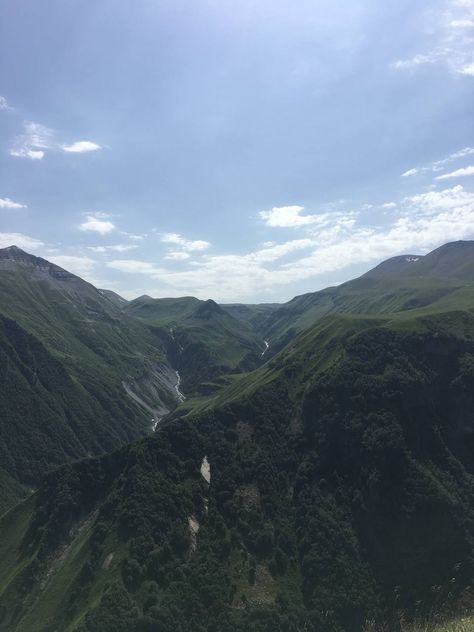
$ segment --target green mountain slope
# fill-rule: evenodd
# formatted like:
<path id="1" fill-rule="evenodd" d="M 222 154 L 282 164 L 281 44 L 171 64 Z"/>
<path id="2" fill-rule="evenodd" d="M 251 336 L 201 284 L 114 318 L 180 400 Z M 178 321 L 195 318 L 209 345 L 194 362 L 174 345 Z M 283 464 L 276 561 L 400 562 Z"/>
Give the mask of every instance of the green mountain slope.
<path id="1" fill-rule="evenodd" d="M 359 314 L 372 315 L 397 314 L 401 318 L 414 316 L 413 309 L 425 314 L 431 311 L 448 311 L 460 308 L 470 309 L 474 303 L 474 241 L 448 243 L 425 256 L 406 255 L 389 259 L 360 277 L 336 287 L 296 297 L 271 313 L 260 326 L 260 333 L 270 340 L 271 353 L 278 351 L 296 334 L 328 314 Z"/>
<path id="2" fill-rule="evenodd" d="M 471 580 L 474 572 L 474 424 L 474 315 L 462 311 L 415 318 L 409 321 L 345 317 L 326 319 L 295 339 L 293 344 L 250 376 L 243 377 L 240 386 L 220 394 L 220 400 L 199 415 L 166 423 L 150 438 L 114 454 L 69 466 L 49 475 L 35 498 L 3 518 L 0 528 L 8 555 L 0 557 L 0 576 L 5 578 L 0 598 L 4 630 L 21 631 L 54 629 L 90 631 L 125 630 L 280 630 L 361 631 L 367 618 L 387 620 L 394 614 L 394 601 L 407 612 L 433 605 L 432 585 L 449 586 L 453 600 Z M 199 472 L 206 461 L 210 463 L 210 486 Z"/>
<path id="3" fill-rule="evenodd" d="M 207 394 L 221 387 L 227 374 L 250 370 L 258 366 L 264 346 L 251 325 L 244 319 L 237 319 L 212 300 L 201 301 L 193 297 L 154 299 L 147 297 L 141 297 L 128 303 L 124 309 L 126 314 L 131 315 L 156 328 L 156 332 L 160 334 L 167 349 L 169 359 L 181 375 L 183 390 L 186 394 Z"/>
<path id="4" fill-rule="evenodd" d="M 124 314 L 105 296 L 89 284 L 55 265 L 13 247 L 0 250 L 0 346 L 2 381 L 0 396 L 1 421 L 0 428 L 0 453 L 4 470 L 17 481 L 34 487 L 45 470 L 71 459 L 109 451 L 143 435 L 151 429 L 151 413 L 143 406 L 139 406 L 127 393 L 125 388 L 148 401 L 150 410 L 168 411 L 176 405 L 175 374 L 168 364 L 159 339 L 145 326 Z M 143 389 L 142 384 L 150 382 L 154 388 Z"/>
<path id="5" fill-rule="evenodd" d="M 424 264 L 430 272 L 411 276 L 416 261 L 392 260 L 334 293 L 333 288 L 306 302 L 311 310 L 331 300 L 327 315 L 321 308 L 315 321 L 254 371 L 235 377 L 228 386 L 163 420 L 154 435 L 107 455 L 70 464 L 48 474 L 37 493 L 0 518 L 0 631 L 25 632 L 57 630 L 75 632 L 141 631 L 288 632 L 362 632 L 368 619 L 395 631 L 400 613 L 423 620 L 435 607 L 447 616 L 460 598 L 474 609 L 464 593 L 474 575 L 474 317 L 468 256 L 462 244 L 449 253 L 451 264 L 445 264 L 446 249 Z M 227 324 L 213 302 L 198 302 L 182 320 Z M 451 289 L 448 293 L 413 308 L 399 308 L 436 285 Z M 175 334 L 171 321 L 162 321 L 156 335 Z"/>
<path id="6" fill-rule="evenodd" d="M 221 307 L 231 315 L 237 319 L 249 323 L 253 328 L 258 330 L 262 322 L 275 310 L 280 307 L 280 304 L 274 303 L 269 304 L 221 304 Z"/>

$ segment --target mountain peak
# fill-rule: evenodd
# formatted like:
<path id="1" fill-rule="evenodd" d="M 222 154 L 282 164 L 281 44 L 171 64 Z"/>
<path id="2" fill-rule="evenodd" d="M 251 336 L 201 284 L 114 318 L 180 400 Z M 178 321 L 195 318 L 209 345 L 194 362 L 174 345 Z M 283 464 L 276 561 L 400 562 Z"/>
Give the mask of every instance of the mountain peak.
<path id="1" fill-rule="evenodd" d="M 212 299 L 208 299 L 200 304 L 195 311 L 194 315 L 200 318 L 208 319 L 212 316 L 216 314 L 225 314 L 224 310 Z"/>
<path id="2" fill-rule="evenodd" d="M 392 257 L 382 262 L 363 275 L 363 277 L 375 277 L 384 276 L 388 274 L 396 274 L 402 272 L 411 265 L 420 261 L 424 257 L 421 255 L 409 254 L 405 254 Z"/>
<path id="3" fill-rule="evenodd" d="M 11 268 L 17 265 L 32 268 L 36 271 L 57 279 L 78 279 L 79 277 L 51 262 L 43 258 L 26 252 L 17 246 L 13 245 L 0 250 L 0 262 L 3 268 Z"/>

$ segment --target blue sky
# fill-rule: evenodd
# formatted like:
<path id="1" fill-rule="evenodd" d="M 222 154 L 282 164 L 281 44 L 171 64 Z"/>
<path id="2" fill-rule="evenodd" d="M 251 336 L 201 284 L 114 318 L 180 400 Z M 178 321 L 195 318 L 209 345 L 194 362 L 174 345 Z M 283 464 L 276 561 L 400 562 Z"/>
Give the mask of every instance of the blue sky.
<path id="1" fill-rule="evenodd" d="M 223 301 L 276 302 L 352 278 L 389 256 L 404 253 L 424 253 L 448 240 L 474 238 L 474 0 L 419 1 L 331 0 L 93 0 L 3 0 L 0 13 L 0 247 L 14 244 L 51 260 L 102 287 L 111 288 L 129 298 L 145 293 L 155 296 L 193 295 Z"/>

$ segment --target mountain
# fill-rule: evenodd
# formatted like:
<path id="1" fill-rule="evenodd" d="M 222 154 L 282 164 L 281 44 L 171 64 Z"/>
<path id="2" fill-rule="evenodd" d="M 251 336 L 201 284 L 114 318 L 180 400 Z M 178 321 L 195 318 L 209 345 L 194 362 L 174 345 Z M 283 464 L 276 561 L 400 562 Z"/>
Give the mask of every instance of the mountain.
<path id="1" fill-rule="evenodd" d="M 474 610 L 474 600 L 468 590 L 474 571 L 474 301 L 470 301 L 469 253 L 458 243 L 445 263 L 446 250 L 437 254 L 411 286 L 407 280 L 418 261 L 394 261 L 349 284 L 335 299 L 332 288 L 326 293 L 341 312 L 321 314 L 268 361 L 229 382 L 228 386 L 183 414 L 182 409 L 164 419 L 154 434 L 112 453 L 66 465 L 46 475 L 38 491 L 0 518 L 0 630 L 15 632 L 62 630 L 82 632 L 139 631 L 260 632 L 314 630 L 321 632 L 362 632 L 370 620 L 374 629 L 399 630 L 399 616 L 421 620 L 435 609 L 449 617 L 458 599 Z M 221 318 L 219 305 L 201 301 L 189 312 L 199 322 Z M 437 286 L 452 291 L 419 307 L 399 309 L 407 301 Z M 386 308 L 376 301 L 390 294 Z M 444 269 L 443 277 L 434 278 L 435 270 Z"/>
<path id="2" fill-rule="evenodd" d="M 249 323 L 254 329 L 259 330 L 260 324 L 275 310 L 281 305 L 277 303 L 270 303 L 268 304 L 221 304 L 222 309 L 228 312 L 232 316 L 237 319 Z"/>
<path id="3" fill-rule="evenodd" d="M 107 289 L 99 289 L 99 292 L 104 296 L 114 303 L 116 307 L 122 308 L 128 301 L 118 294 L 117 293 Z"/>
<path id="4" fill-rule="evenodd" d="M 260 364 L 264 344 L 250 324 L 244 319 L 238 319 L 221 306 L 211 300 L 203 301 L 193 297 L 153 299 L 149 297 L 140 297 L 126 304 L 124 311 L 127 315 L 132 316 L 151 326 L 156 333 L 161 335 L 171 363 L 179 372 L 182 379 L 183 390 L 188 394 L 207 395 L 221 388 L 229 374 L 236 374 L 253 369 Z"/>
<path id="5" fill-rule="evenodd" d="M 0 456 L 3 469 L 10 477 L 28 487 L 36 487 L 43 472 L 68 460 L 106 452 L 126 444 L 150 431 L 152 414 L 164 414 L 176 406 L 175 374 L 169 365 L 159 340 L 146 326 L 122 313 L 108 297 L 78 277 L 43 259 L 29 254 L 14 246 L 0 250 L 0 347 L 2 382 L 0 401 L 2 423 L 0 427 Z"/>
<path id="6" fill-rule="evenodd" d="M 270 341 L 270 354 L 279 350 L 298 333 L 328 314 L 349 314 L 374 315 L 393 314 L 400 318 L 412 317 L 416 313 L 429 313 L 433 308 L 437 311 L 449 311 L 459 307 L 470 309 L 474 298 L 474 241 L 460 241 L 447 244 L 426 255 L 407 255 L 394 257 L 382 263 L 359 278 L 332 288 L 296 297 L 269 314 L 259 327 L 259 333 Z"/>

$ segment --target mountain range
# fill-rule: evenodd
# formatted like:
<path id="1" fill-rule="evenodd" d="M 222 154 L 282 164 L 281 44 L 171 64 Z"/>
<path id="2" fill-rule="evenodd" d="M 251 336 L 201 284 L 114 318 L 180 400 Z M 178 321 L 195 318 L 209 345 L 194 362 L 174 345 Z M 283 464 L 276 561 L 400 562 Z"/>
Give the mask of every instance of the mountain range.
<path id="1" fill-rule="evenodd" d="M 424 256 L 411 254 L 389 259 L 352 282 L 294 298 L 284 305 L 219 305 L 211 300 L 138 298 L 132 301 L 93 286 L 49 262 L 12 247 L 0 250 L 0 368 L 3 387 L 0 396 L 0 501 L 5 513 L 0 519 L 0 630 L 16 632 L 193 631 L 281 631 L 362 632 L 370 623 L 399 631 L 400 617 L 428 617 L 439 604 L 447 618 L 461 602 L 474 609 L 474 599 L 469 590 L 474 572 L 474 241 L 449 243 Z"/>

